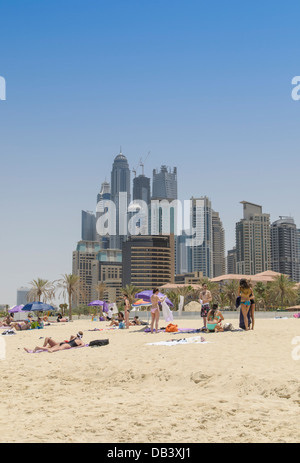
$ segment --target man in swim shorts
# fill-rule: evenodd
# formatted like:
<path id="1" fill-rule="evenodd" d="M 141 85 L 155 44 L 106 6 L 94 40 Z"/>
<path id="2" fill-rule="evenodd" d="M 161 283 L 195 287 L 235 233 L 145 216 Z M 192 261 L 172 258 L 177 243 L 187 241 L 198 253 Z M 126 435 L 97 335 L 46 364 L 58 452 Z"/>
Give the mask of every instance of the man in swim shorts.
<path id="1" fill-rule="evenodd" d="M 199 300 L 201 304 L 201 316 L 203 319 L 204 326 L 205 327 L 201 328 L 206 330 L 207 324 L 207 315 L 210 309 L 210 302 L 212 301 L 212 297 L 211 292 L 207 289 L 207 285 L 205 282 L 200 293 L 200 298 Z"/>

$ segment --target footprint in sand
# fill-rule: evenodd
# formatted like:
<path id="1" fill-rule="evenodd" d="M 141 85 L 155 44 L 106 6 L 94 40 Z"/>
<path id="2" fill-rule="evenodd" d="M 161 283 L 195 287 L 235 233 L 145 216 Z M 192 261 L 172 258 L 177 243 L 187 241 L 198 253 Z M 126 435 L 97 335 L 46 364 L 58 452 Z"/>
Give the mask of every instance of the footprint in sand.
<path id="1" fill-rule="evenodd" d="M 191 381 L 192 381 L 196 384 L 200 383 L 201 382 L 207 381 L 211 379 L 211 376 L 206 375 L 200 372 L 196 372 L 191 374 Z"/>

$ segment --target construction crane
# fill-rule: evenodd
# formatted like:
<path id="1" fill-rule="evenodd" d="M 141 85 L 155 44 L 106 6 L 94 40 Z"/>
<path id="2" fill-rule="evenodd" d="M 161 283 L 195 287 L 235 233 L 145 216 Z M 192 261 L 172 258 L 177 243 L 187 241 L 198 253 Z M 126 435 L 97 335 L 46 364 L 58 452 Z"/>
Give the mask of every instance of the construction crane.
<path id="1" fill-rule="evenodd" d="M 140 160 L 140 164 L 139 164 L 142 168 L 142 174 L 144 177 L 144 164 L 150 154 L 150 151 L 149 151 L 145 159 L 144 160 L 143 162 L 141 157 Z"/>
<path id="2" fill-rule="evenodd" d="M 133 174 L 134 172 L 134 177 L 136 177 L 138 165 L 137 167 L 132 169 Z"/>

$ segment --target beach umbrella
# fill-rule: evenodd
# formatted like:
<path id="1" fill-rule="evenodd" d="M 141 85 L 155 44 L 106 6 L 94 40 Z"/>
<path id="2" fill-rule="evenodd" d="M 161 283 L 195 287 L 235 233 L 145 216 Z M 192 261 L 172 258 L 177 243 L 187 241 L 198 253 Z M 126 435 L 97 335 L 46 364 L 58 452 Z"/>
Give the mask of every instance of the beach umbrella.
<path id="1" fill-rule="evenodd" d="M 132 307 L 135 308 L 141 307 L 146 306 L 144 307 L 150 306 L 153 304 L 149 301 L 146 301 L 142 299 L 140 299 L 136 301 L 137 302 L 132 303 Z"/>
<path id="2" fill-rule="evenodd" d="M 104 301 L 96 300 L 88 304 L 88 306 L 102 306 L 106 303 Z"/>
<path id="3" fill-rule="evenodd" d="M 141 298 L 146 301 L 149 302 L 151 302 L 151 296 L 153 295 L 153 291 L 151 290 L 145 290 L 135 294 L 135 298 Z M 173 303 L 167 298 L 165 299 L 166 303 L 171 307 L 173 307 Z M 165 297 L 165 295 L 159 292 L 158 295 L 160 298 Z"/>
<path id="4" fill-rule="evenodd" d="M 8 311 L 10 313 L 16 313 L 21 312 L 23 307 L 25 306 L 23 305 L 19 305 L 11 307 Z"/>
<path id="5" fill-rule="evenodd" d="M 55 308 L 48 304 L 41 302 L 33 302 L 25 305 L 22 309 L 22 311 L 26 311 L 30 312 L 35 311 L 55 311 Z"/>

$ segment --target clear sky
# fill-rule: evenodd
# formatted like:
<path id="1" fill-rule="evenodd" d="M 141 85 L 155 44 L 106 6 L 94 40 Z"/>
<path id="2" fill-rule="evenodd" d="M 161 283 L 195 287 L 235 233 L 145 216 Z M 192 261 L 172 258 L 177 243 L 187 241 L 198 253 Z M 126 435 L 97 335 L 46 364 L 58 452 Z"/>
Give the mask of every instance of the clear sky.
<path id="1" fill-rule="evenodd" d="M 38 277 L 53 280 L 72 270 L 72 252 L 81 236 L 81 209 L 93 210 L 102 181 L 109 180 L 114 157 L 119 153 L 120 145 L 132 168 L 151 151 L 145 165 L 145 174 L 152 177 L 152 169 L 164 164 L 178 167 L 179 199 L 208 195 L 214 209 L 219 212 L 225 228 L 227 250 L 235 243 L 235 224 L 242 216 L 242 200 L 260 204 L 274 221 L 281 215 L 292 215 L 300 229 L 299 187 L 300 103 L 291 98 L 292 78 L 300 74 L 299 45 L 300 2 L 247 1 L 155 0 L 11 0 L 0 2 L 0 74 L 7 83 L 7 100 L 0 102 L 0 144 L 1 166 L 0 199 L 1 222 L 0 235 L 0 303 L 15 304 L 17 288 Z"/>

